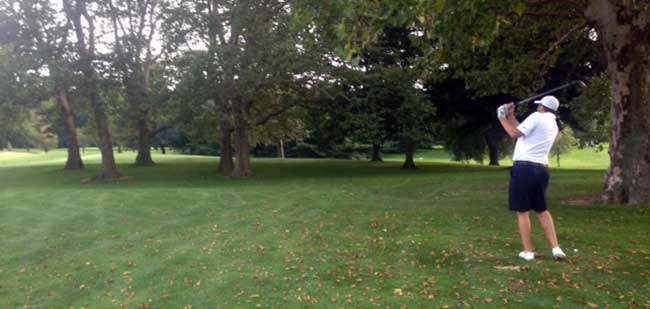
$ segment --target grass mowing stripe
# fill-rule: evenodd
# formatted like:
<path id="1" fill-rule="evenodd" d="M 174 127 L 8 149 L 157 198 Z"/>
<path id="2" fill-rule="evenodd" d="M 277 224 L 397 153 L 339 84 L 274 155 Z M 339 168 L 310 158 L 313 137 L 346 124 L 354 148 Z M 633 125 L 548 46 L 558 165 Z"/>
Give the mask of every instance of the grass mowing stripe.
<path id="1" fill-rule="evenodd" d="M 467 304 L 478 307 L 510 305 L 584 307 L 588 302 L 616 307 L 650 304 L 650 273 L 646 265 L 650 257 L 648 238 L 650 213 L 647 207 L 622 208 L 616 205 L 586 206 L 567 205 L 566 200 L 600 193 L 605 165 L 580 161 L 595 156 L 582 150 L 563 158 L 563 169 L 552 169 L 549 202 L 558 227 L 560 241 L 571 256 L 566 264 L 549 260 L 550 251 L 539 226 L 534 220 L 534 243 L 545 256 L 533 263 L 524 263 L 515 258 L 520 247 L 515 218 L 506 208 L 508 169 L 451 163 L 442 153 L 423 154 L 419 171 L 402 171 L 399 162 L 374 163 L 334 160 L 254 160 L 255 177 L 233 181 L 216 174 L 216 158 L 155 154 L 156 168 L 137 168 L 132 165 L 134 153 L 117 154 L 120 171 L 131 177 L 128 181 L 109 184 L 79 181 L 96 174 L 99 157 L 87 157 L 87 170 L 79 172 L 61 171 L 64 153 L 35 154 L 28 159 L 12 159 L 10 167 L 0 160 L 0 274 L 0 308 L 24 307 L 135 307 L 146 302 L 155 307 L 249 307 L 256 306 L 296 308 L 316 304 L 327 307 L 359 307 L 390 306 L 429 307 Z M 524 267 L 524 271 L 500 270 L 494 267 Z"/>

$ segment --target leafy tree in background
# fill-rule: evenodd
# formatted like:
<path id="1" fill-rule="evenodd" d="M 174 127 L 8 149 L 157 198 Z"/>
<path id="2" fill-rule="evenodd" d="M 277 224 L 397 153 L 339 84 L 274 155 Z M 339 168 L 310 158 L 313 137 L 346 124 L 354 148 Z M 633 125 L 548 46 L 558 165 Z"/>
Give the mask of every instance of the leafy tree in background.
<path id="1" fill-rule="evenodd" d="M 99 141 L 99 146 L 102 158 L 102 167 L 96 179 L 101 180 L 113 180 L 121 178 L 122 174 L 118 171 L 113 152 L 113 141 L 106 103 L 101 96 L 99 84 L 100 79 L 94 65 L 98 59 L 98 55 L 96 51 L 96 16 L 97 12 L 90 9 L 85 1 L 79 0 L 63 0 L 65 14 L 68 21 L 72 26 L 76 39 L 75 43 L 77 60 L 76 64 L 83 76 L 82 87 L 84 94 L 88 99 L 94 115 Z"/>
<path id="2" fill-rule="evenodd" d="M 66 162 L 65 169 L 72 170 L 83 168 L 83 164 L 79 151 L 79 145 L 76 130 L 77 126 L 75 116 L 74 107 L 70 102 L 68 94 L 75 81 L 76 77 L 71 62 L 71 46 L 69 39 L 70 24 L 61 16 L 61 12 L 50 1 L 34 0 L 27 0 L 23 1 L 7 1 L 0 8 L 7 16 L 7 21 L 15 25 L 14 31 L 7 34 L 7 39 L 11 41 L 17 56 L 33 61 L 37 65 L 36 72 L 46 72 L 43 77 L 49 84 L 49 92 L 56 100 L 57 105 L 62 117 L 59 121 L 63 124 L 65 140 L 65 144 L 68 149 L 68 157 Z"/>
<path id="3" fill-rule="evenodd" d="M 560 160 L 561 154 L 567 153 L 577 145 L 577 139 L 573 136 L 573 131 L 570 127 L 566 127 L 561 130 L 550 152 L 550 156 L 555 156 L 556 160 L 557 167 L 560 167 Z"/>
<path id="4" fill-rule="evenodd" d="M 48 93 L 46 83 L 37 72 L 38 64 L 25 58 L 18 57 L 12 52 L 13 48 L 2 46 L 0 51 L 0 142 L 3 146 L 11 143 L 12 147 L 23 148 L 30 148 L 37 143 L 36 119 L 34 112 L 47 97 Z"/>
<path id="5" fill-rule="evenodd" d="M 220 144 L 222 153 L 220 167 L 221 172 L 236 178 L 246 177 L 252 174 L 250 163 L 251 134 L 253 127 L 271 116 L 278 115 L 292 108 L 289 104 L 277 107 L 259 99 L 265 97 L 265 92 L 288 94 L 301 86 L 300 74 L 305 72 L 306 57 L 299 47 L 299 38 L 295 32 L 290 30 L 289 3 L 284 1 L 252 1 L 248 0 L 230 1 L 211 0 L 187 3 L 176 9 L 174 23 L 177 29 L 193 29 L 188 35 L 177 40 L 181 42 L 197 39 L 205 44 L 208 49 L 205 75 L 210 87 L 202 90 L 208 93 L 214 104 L 219 117 Z M 229 151 L 231 144 L 234 145 L 235 163 L 231 164 Z M 290 100 L 280 100 L 280 102 L 290 102 Z M 230 136 L 234 138 L 231 143 Z"/>
<path id="6" fill-rule="evenodd" d="M 160 29 L 168 11 L 165 1 L 155 1 L 137 0 L 133 1 L 115 0 L 110 0 L 103 3 L 105 12 L 109 19 L 113 36 L 114 59 L 111 64 L 119 71 L 124 89 L 125 100 L 128 105 L 128 112 L 129 122 L 133 122 L 137 130 L 137 153 L 135 165 L 140 166 L 151 166 L 155 164 L 151 157 L 151 140 L 160 132 L 162 127 L 157 128 L 152 122 L 164 105 L 165 101 L 155 94 L 154 87 L 156 70 L 161 71 L 161 57 L 171 49 L 173 45 L 165 40 Z M 157 49 L 153 46 L 155 40 L 161 44 Z"/>
<path id="7" fill-rule="evenodd" d="M 610 112 L 612 99 L 611 98 L 611 87 L 609 79 L 604 73 L 592 79 L 589 83 L 589 87 L 583 91 L 582 95 L 574 100 L 570 105 L 571 113 L 576 120 L 575 126 L 576 128 L 576 135 L 581 146 L 591 146 L 609 142 L 610 135 Z"/>

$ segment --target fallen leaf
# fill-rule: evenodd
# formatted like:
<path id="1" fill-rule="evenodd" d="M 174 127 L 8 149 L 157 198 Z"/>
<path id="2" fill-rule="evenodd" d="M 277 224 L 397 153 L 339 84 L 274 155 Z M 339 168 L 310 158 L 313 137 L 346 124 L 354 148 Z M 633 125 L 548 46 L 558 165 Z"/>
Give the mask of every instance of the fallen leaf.
<path id="1" fill-rule="evenodd" d="M 589 307 L 592 308 L 598 308 L 598 305 L 594 303 L 590 302 L 586 302 Z"/>
<path id="2" fill-rule="evenodd" d="M 521 267 L 519 266 L 495 266 L 493 267 L 497 270 L 504 270 L 517 271 L 521 271 Z"/>
<path id="3" fill-rule="evenodd" d="M 403 296 L 403 292 L 401 288 L 395 288 L 394 291 L 394 295 L 399 296 Z"/>

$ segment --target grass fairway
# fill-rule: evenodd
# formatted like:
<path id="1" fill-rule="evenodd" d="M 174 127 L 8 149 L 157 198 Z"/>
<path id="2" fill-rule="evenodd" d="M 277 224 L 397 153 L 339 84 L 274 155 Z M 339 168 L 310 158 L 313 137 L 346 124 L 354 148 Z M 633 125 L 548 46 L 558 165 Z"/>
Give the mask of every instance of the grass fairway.
<path id="1" fill-rule="evenodd" d="M 24 157 L 0 158 L 0 308 L 137 308 L 144 303 L 154 308 L 196 308 L 271 307 L 402 307 L 414 308 L 452 306 L 494 307 L 513 306 L 529 307 L 650 306 L 650 207 L 568 205 L 562 201 L 600 193 L 605 165 L 599 161 L 585 162 L 583 156 L 603 156 L 577 153 L 563 157 L 563 168 L 552 170 L 549 199 L 561 243 L 570 258 L 564 262 L 553 261 L 539 224 L 534 220 L 533 241 L 542 257 L 530 264 L 515 258 L 521 247 L 514 215 L 506 210 L 508 169 L 447 163 L 439 153 L 431 154 L 436 162 L 429 161 L 427 153 L 417 163 L 421 168 L 416 171 L 401 171 L 397 161 L 374 164 L 356 161 L 316 160 L 254 160 L 255 177 L 245 180 L 228 180 L 216 174 L 216 158 L 175 155 L 155 155 L 158 166 L 150 168 L 132 167 L 134 153 L 117 155 L 121 171 L 132 177 L 128 181 L 103 184 L 79 181 L 97 173 L 99 154 L 87 151 L 85 172 L 61 171 L 66 156 L 63 150 Z"/>

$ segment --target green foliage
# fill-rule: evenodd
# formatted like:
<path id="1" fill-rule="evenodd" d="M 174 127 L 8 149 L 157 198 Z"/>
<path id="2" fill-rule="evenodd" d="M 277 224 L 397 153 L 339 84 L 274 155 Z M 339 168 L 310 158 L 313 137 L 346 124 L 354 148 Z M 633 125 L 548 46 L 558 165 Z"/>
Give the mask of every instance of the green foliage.
<path id="1" fill-rule="evenodd" d="M 339 44 L 346 49 L 348 57 L 359 54 L 362 49 L 380 38 L 380 34 L 387 28 L 405 25 L 420 32 L 415 44 L 421 47 L 424 57 L 415 65 L 423 69 L 425 75 L 445 64 L 468 81 L 468 85 L 482 95 L 490 95 L 502 93 L 513 93 L 520 96 L 532 93 L 543 85 L 543 77 L 547 69 L 552 66 L 563 47 L 563 43 L 588 34 L 589 30 L 581 13 L 584 8 L 576 3 L 545 1 L 532 3 L 521 0 L 495 1 L 482 0 L 438 1 L 390 0 L 376 1 L 322 1 L 312 0 L 303 6 L 301 10 L 311 11 L 315 19 L 313 23 L 322 28 L 338 24 Z M 332 3 L 326 6 L 323 2 Z"/>
<path id="2" fill-rule="evenodd" d="M 611 88 L 609 78 L 603 74 L 592 79 L 589 83 L 587 88 L 582 92 L 581 96 L 572 101 L 569 106 L 572 114 L 577 119 L 576 132 L 579 142 L 583 146 L 609 142 L 610 126 Z"/>
<path id="3" fill-rule="evenodd" d="M 16 147 L 28 147 L 35 143 L 35 139 L 38 135 L 35 128 L 37 121 L 34 110 L 40 106 L 41 102 L 45 97 L 46 88 L 43 80 L 34 68 L 34 63 L 18 56 L 12 52 L 12 46 L 0 46 L 0 142 L 4 145 L 10 141 Z"/>
<path id="4" fill-rule="evenodd" d="M 573 136 L 573 131 L 569 126 L 560 131 L 556 140 L 550 152 L 550 157 L 555 157 L 556 159 L 557 167 L 560 167 L 560 160 L 561 154 L 567 153 L 574 148 L 577 144 L 577 139 Z"/>
<path id="5" fill-rule="evenodd" d="M 177 81 L 170 99 L 172 120 L 173 126 L 183 133 L 193 142 L 206 143 L 218 143 L 218 117 L 217 104 L 214 99 L 214 97 L 208 89 L 214 87 L 208 77 L 210 59 L 208 54 L 204 52 L 198 51 L 196 52 L 188 52 L 175 59 L 173 65 L 174 69 L 170 78 Z"/>

